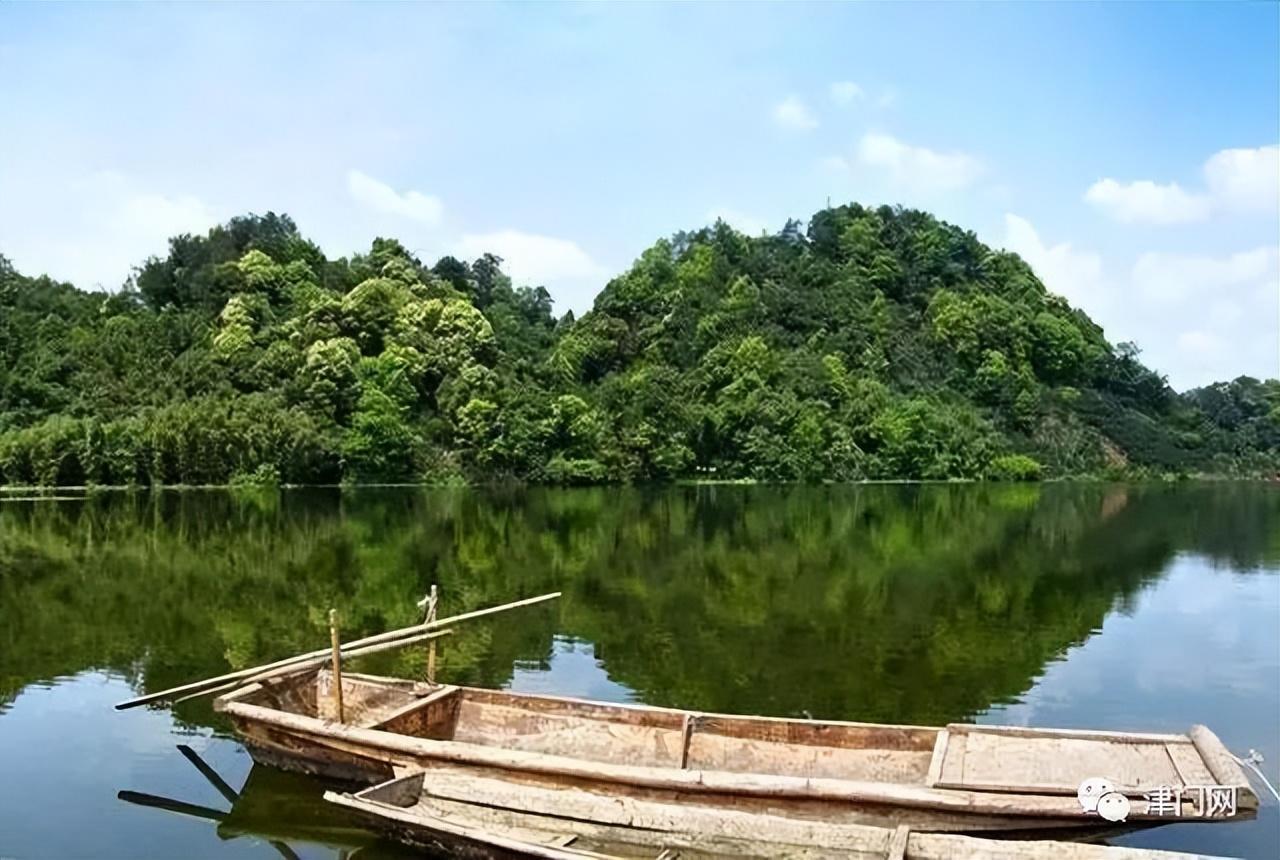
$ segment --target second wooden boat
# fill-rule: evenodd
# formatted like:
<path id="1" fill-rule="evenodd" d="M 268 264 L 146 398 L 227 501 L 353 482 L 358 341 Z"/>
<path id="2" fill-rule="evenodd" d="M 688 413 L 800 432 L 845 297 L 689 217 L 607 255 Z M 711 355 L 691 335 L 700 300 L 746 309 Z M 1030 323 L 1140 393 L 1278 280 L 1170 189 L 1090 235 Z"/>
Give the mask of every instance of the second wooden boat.
<path id="1" fill-rule="evenodd" d="M 797 821 L 772 814 L 688 807 L 682 804 L 619 799 L 579 789 L 536 789 L 509 785 L 502 779 L 418 771 L 355 794 L 325 793 L 326 800 L 359 814 L 385 834 L 405 844 L 468 860 L 509 860 L 513 858 L 542 858 L 546 860 L 609 860 L 641 857 L 665 860 L 710 860 L 729 857 L 750 860 L 1051 860 L 1208 860 L 1202 855 L 1047 841 L 991 840 L 961 835 L 913 832 L 906 824 L 893 829 L 863 825 Z"/>
<path id="2" fill-rule="evenodd" d="M 449 686 L 354 674 L 341 676 L 344 721 L 337 721 L 332 675 L 322 668 L 244 687 L 216 700 L 215 707 L 229 716 L 258 762 L 370 784 L 391 778 L 395 767 L 505 776 L 533 787 L 582 788 L 626 799 L 688 804 L 839 824 L 907 825 L 941 831 L 1054 830 L 1111 827 L 1110 823 L 1084 811 L 1076 795 L 1084 779 L 1103 778 L 1130 801 L 1127 826 L 1194 821 L 1221 821 L 1252 814 L 1258 802 L 1239 766 L 1209 729 L 1195 726 L 1188 734 L 1145 734 L 992 727 L 961 724 L 935 728 L 723 715 Z M 1196 804 L 1197 786 L 1232 788 L 1234 808 L 1212 810 Z M 1182 793 L 1182 803 L 1154 809 L 1144 795 L 1163 787 Z"/>

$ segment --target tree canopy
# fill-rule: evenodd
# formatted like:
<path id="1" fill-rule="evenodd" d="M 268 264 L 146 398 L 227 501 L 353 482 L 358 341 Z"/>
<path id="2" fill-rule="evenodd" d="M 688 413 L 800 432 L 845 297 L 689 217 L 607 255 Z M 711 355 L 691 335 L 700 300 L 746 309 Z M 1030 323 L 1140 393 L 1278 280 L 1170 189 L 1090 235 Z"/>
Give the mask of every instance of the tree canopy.
<path id="1" fill-rule="evenodd" d="M 284 215 L 243 216 L 201 235 L 175 236 L 165 257 L 145 260 L 121 290 L 107 294 L 20 273 L 0 256 L 0 482 L 11 484 L 199 484 L 237 482 L 620 482 L 703 478 L 787 481 L 980 478 L 1019 479 L 1090 474 L 1274 474 L 1280 467 L 1280 382 L 1243 377 L 1179 395 L 1141 362 L 1134 344 L 1112 344 L 1086 315 L 1047 291 L 1023 259 L 982 245 L 973 234 L 915 210 L 852 205 L 824 210 L 773 235 L 745 236 L 724 223 L 658 241 L 602 290 L 589 313 L 556 319 L 545 287 L 513 284 L 494 254 L 469 262 L 446 257 L 428 267 L 395 239 L 377 238 L 366 254 L 331 260 Z"/>

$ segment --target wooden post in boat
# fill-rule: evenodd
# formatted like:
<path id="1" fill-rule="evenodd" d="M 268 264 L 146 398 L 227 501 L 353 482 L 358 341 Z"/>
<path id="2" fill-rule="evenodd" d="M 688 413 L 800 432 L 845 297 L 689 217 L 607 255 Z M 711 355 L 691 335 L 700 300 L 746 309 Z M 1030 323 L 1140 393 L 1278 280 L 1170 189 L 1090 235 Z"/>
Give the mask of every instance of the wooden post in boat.
<path id="1" fill-rule="evenodd" d="M 329 614 L 331 638 L 333 686 L 336 709 L 337 722 L 344 722 L 344 714 L 341 671 L 341 648 L 336 609 L 331 608 Z"/>
<path id="2" fill-rule="evenodd" d="M 427 624 L 436 621 L 439 599 L 437 584 L 433 583 L 427 601 L 427 608 L 423 623 Z M 435 684 L 437 649 L 436 643 L 434 639 L 429 642 L 427 659 L 426 678 L 427 683 L 434 686 Z"/>

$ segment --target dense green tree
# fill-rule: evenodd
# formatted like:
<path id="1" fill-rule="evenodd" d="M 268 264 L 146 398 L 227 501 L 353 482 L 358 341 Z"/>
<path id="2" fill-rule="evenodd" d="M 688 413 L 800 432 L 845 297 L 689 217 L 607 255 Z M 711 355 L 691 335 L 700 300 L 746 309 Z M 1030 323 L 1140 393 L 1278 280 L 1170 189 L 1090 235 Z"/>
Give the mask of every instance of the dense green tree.
<path id="1" fill-rule="evenodd" d="M 1112 345 L 1086 316 L 1049 292 L 1019 257 L 985 248 L 972 234 L 918 211 L 851 205 L 824 210 L 773 235 L 745 236 L 723 222 L 658 241 L 605 286 L 588 313 L 556 318 L 545 286 L 513 284 L 494 254 L 470 263 L 447 256 L 428 267 L 395 239 L 377 238 L 366 253 L 330 261 L 285 215 L 243 216 L 200 236 L 175 236 L 165 257 L 148 259 L 118 292 L 82 292 L 71 285 L 22 275 L 0 256 L 0 482 L 14 484 L 402 481 L 516 481 L 576 483 L 704 478 L 815 482 L 881 478 L 1032 478 L 1082 474 L 1221 473 L 1270 475 L 1280 471 L 1280 381 L 1242 378 L 1178 395 L 1125 344 Z"/>

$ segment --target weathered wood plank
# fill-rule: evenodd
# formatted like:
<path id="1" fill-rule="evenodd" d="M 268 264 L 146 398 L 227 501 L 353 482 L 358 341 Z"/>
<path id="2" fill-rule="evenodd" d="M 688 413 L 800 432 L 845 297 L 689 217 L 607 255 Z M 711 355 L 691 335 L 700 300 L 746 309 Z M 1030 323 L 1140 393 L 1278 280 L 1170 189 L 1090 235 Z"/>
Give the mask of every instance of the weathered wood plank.
<path id="1" fill-rule="evenodd" d="M 1189 736 L 1197 751 L 1218 785 L 1229 786 L 1242 786 L 1244 790 L 1239 792 L 1239 805 L 1243 808 L 1257 808 L 1257 796 L 1252 791 L 1248 779 L 1243 770 L 1217 736 L 1204 725 L 1195 725 L 1189 732 Z"/>
<path id="2" fill-rule="evenodd" d="M 1193 744 L 1167 744 L 1165 750 L 1183 786 L 1196 785 L 1204 785 L 1213 783 L 1215 779 L 1212 773 L 1198 751 Z"/>
<path id="3" fill-rule="evenodd" d="M 439 702 L 456 694 L 459 688 L 452 685 L 446 685 L 440 687 L 431 693 L 406 704 L 387 713 L 378 715 L 376 720 L 363 727 L 374 729 L 380 728 L 400 717 L 435 706 Z"/>
<path id="4" fill-rule="evenodd" d="M 1212 855 L 1193 854 L 1158 850 L 1051 841 L 1031 841 L 993 840 L 946 834 L 913 833 L 909 840 L 907 857 L 913 860 L 1230 860 Z"/>
<path id="5" fill-rule="evenodd" d="M 1133 733 L 1098 730 L 1042 728 L 962 723 L 952 723 L 945 728 L 953 734 L 986 733 L 1028 738 L 1063 738 L 1102 741 L 1112 741 L 1135 744 L 1142 743 L 1158 744 L 1177 743 L 1189 743 L 1187 735 L 1147 733 Z"/>
<path id="6" fill-rule="evenodd" d="M 960 779 L 954 779 L 954 771 L 946 773 L 937 786 L 996 792 L 1020 792 L 1042 794 L 1075 795 L 1081 782 L 1092 777 L 1105 777 L 1124 793 L 1139 795 L 1157 785 L 1180 783 L 1178 775 L 1166 750 L 1167 744 L 1133 743 L 1108 739 L 979 732 L 962 734 L 965 744 Z"/>
<path id="7" fill-rule="evenodd" d="M 926 777 L 925 784 L 930 787 L 936 786 L 941 778 L 943 764 L 946 756 L 950 734 L 948 730 L 944 729 L 938 732 L 928 771 Z"/>
<path id="8" fill-rule="evenodd" d="M 464 697 L 460 703 L 456 726 L 452 738 L 454 742 L 526 752 L 570 757 L 598 762 L 645 766 L 679 767 L 681 748 L 681 728 L 663 728 L 563 715 L 552 712 L 491 704 L 481 704 Z"/>
<path id="9" fill-rule="evenodd" d="M 798 720 L 791 718 L 697 712 L 699 732 L 717 733 L 735 737 L 811 745 L 873 747 L 879 748 L 930 751 L 938 729 L 907 725 L 894 726 L 881 724 L 825 720 Z M 631 703 L 608 703 L 563 696 L 515 694 L 504 691 L 467 688 L 467 698 L 476 702 L 628 723 L 680 730 L 689 711 Z"/>
<path id="10" fill-rule="evenodd" d="M 893 832 L 887 851 L 885 856 L 886 860 L 904 860 L 907 851 L 910 829 L 909 825 L 899 825 Z"/>
<path id="11" fill-rule="evenodd" d="M 686 714 L 682 730 L 680 769 L 687 769 L 689 765 L 689 760 L 690 748 L 694 731 L 695 731 L 697 718 L 692 714 Z"/>
<path id="12" fill-rule="evenodd" d="M 964 768 L 967 752 L 967 734 L 954 734 L 948 727 L 948 739 L 938 777 L 932 785 L 940 788 L 946 786 L 960 786 L 964 784 L 965 778 Z"/>

